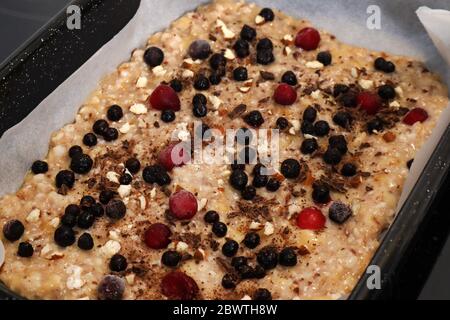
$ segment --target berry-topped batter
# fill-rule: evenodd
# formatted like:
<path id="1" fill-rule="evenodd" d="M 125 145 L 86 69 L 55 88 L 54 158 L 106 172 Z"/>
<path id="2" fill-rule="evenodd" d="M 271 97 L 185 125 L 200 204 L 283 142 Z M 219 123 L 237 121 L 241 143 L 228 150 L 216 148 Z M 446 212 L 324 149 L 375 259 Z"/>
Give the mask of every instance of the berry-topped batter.
<path id="1" fill-rule="evenodd" d="M 153 34 L 141 48 L 131 51 L 131 58 L 106 77 L 85 101 L 73 121 L 51 136 L 49 154 L 43 159 L 29 159 L 30 171 L 19 191 L 0 198 L 0 231 L 5 250 L 5 261 L 0 271 L 0 278 L 8 287 L 27 298 L 68 299 L 292 299 L 343 298 L 347 296 L 363 272 L 379 244 L 380 234 L 392 221 L 405 179 L 417 151 L 426 141 L 448 101 L 446 87 L 420 61 L 350 46 L 339 42 L 339 35 L 334 36 L 304 20 L 293 19 L 276 10 L 230 0 L 217 0 L 178 19 L 167 30 Z M 208 153 L 231 130 L 241 135 L 231 138 L 233 159 Z M 279 138 L 276 150 L 260 141 L 266 131 L 268 138 Z M 264 151 L 277 152 L 278 161 L 270 162 Z M 204 150 L 200 157 L 194 144 Z"/>

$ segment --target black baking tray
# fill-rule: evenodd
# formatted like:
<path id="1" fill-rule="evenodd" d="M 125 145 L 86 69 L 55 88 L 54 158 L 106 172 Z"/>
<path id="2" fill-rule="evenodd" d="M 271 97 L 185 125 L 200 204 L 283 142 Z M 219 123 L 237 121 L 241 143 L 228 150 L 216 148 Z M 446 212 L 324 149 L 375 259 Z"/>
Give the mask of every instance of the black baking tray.
<path id="1" fill-rule="evenodd" d="M 82 28 L 78 30 L 69 30 L 66 26 L 67 15 L 65 9 L 39 31 L 0 66 L 0 135 L 23 119 L 46 97 L 95 53 L 103 45 L 122 29 L 135 14 L 140 4 L 140 0 L 79 0 L 72 2 L 81 8 L 82 16 Z M 449 233 L 450 219 L 450 202 L 446 198 L 450 193 L 449 167 L 450 163 L 450 125 L 445 132 L 423 171 L 413 190 L 391 226 L 384 236 L 380 246 L 370 263 L 379 267 L 381 271 L 381 289 L 369 290 L 366 283 L 370 274 L 363 274 L 348 299 L 413 299 L 417 297 L 433 266 Z M 0 299 L 20 299 L 20 297 L 0 283 Z"/>

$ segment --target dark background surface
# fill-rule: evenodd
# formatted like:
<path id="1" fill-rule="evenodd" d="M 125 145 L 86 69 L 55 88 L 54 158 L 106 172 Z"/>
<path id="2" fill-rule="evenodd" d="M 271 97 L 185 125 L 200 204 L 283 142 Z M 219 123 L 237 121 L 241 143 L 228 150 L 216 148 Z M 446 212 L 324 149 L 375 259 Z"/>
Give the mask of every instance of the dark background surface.
<path id="1" fill-rule="evenodd" d="M 66 6 L 69 0 L 1 0 L 0 5 L 0 39 L 3 43 L 0 47 L 0 62 L 4 60 L 17 48 L 26 40 L 30 37 L 52 17 Z M 450 241 L 448 240 L 435 267 L 428 280 L 420 296 L 421 299 L 450 299 Z"/>

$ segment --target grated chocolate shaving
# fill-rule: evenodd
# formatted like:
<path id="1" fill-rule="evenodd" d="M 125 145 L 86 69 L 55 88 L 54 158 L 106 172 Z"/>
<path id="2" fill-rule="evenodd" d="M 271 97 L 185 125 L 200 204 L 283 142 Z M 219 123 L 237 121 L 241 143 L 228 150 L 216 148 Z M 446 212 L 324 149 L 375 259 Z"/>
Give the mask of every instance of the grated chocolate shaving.
<path id="1" fill-rule="evenodd" d="M 246 111 L 247 107 L 245 104 L 241 104 L 236 107 L 230 112 L 228 113 L 228 117 L 231 119 L 235 119 L 242 115 L 245 111 Z"/>
<path id="2" fill-rule="evenodd" d="M 265 71 L 260 71 L 261 78 L 265 80 L 275 80 L 275 75 L 273 73 Z"/>
<path id="3" fill-rule="evenodd" d="M 334 176 L 325 176 L 323 174 L 319 180 L 319 182 L 327 187 L 331 190 L 341 193 L 345 193 L 347 190 L 345 187 L 345 180 L 341 178 Z"/>

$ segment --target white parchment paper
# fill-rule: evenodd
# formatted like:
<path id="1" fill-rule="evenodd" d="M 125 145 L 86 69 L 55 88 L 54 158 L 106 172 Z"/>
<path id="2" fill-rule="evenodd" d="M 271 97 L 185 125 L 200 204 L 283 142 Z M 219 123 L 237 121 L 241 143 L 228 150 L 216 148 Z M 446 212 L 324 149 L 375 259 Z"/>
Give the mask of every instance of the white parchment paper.
<path id="1" fill-rule="evenodd" d="M 168 27 L 171 21 L 202 4 L 207 0 L 169 0 L 163 1 L 141 0 L 141 5 L 137 13 L 127 26 L 93 56 L 87 62 L 52 93 L 26 118 L 20 123 L 6 132 L 0 139 L 0 195 L 16 191 L 21 184 L 24 176 L 34 160 L 44 158 L 48 150 L 48 144 L 51 133 L 66 124 L 72 122 L 78 109 L 91 91 L 93 91 L 102 77 L 111 72 L 122 62 L 128 60 L 133 49 L 144 46 L 148 37 L 153 33 Z M 450 48 L 449 30 L 450 24 L 446 19 L 434 18 L 434 13 L 423 9 L 422 13 L 427 16 L 421 19 L 433 30 L 433 42 L 430 38 L 415 13 L 420 6 L 425 5 L 436 8 L 450 9 L 449 0 L 404 0 L 400 1 L 378 0 L 304 0 L 300 1 L 280 0 L 276 1 L 264 0 L 256 0 L 257 5 L 275 7 L 293 16 L 304 18 L 312 21 L 314 25 L 332 32 L 340 41 L 377 50 L 383 50 L 391 53 L 413 56 L 425 61 L 431 70 L 440 74 L 446 82 L 450 83 L 449 67 L 439 54 L 432 42 L 448 44 L 438 48 Z M 441 118 L 429 141 L 416 157 L 403 193 L 401 202 L 406 197 L 443 132 L 450 121 L 450 113 L 447 109 Z M 367 20 L 373 11 L 368 12 L 368 7 L 374 5 L 379 8 L 381 20 L 381 29 L 371 30 L 367 28 Z M 444 37 L 439 29 L 447 31 Z"/>

